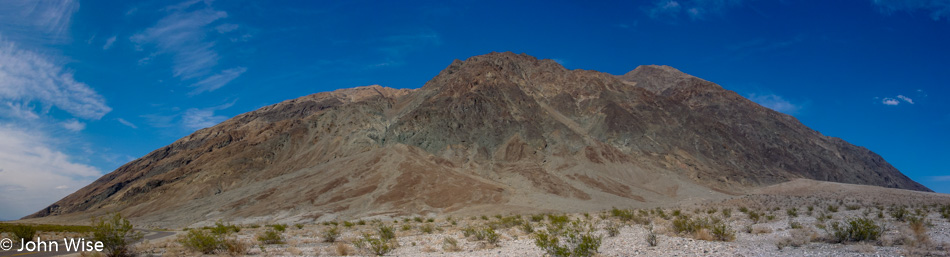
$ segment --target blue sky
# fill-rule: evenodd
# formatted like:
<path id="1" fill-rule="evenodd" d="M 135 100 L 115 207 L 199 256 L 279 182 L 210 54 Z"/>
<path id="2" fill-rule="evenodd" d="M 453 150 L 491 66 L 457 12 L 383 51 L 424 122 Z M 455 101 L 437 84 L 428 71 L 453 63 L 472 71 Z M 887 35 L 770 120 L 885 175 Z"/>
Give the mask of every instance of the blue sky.
<path id="1" fill-rule="evenodd" d="M 123 164 L 201 128 L 211 126 L 232 116 L 288 99 L 328 90 L 375 84 L 398 88 L 418 88 L 454 60 L 501 50 L 554 59 L 570 69 L 585 69 L 622 74 L 644 64 L 664 64 L 719 84 L 768 107 L 792 115 L 823 134 L 838 137 L 878 153 L 911 178 L 939 192 L 950 193 L 950 137 L 950 76 L 950 0 L 753 1 L 749 0 L 658 0 L 588 3 L 577 1 L 442 1 L 420 2 L 394 1 L 184 1 L 57 1 L 7 0 L 0 8 L 0 204 L 0 220 L 18 218 L 44 207 Z"/>

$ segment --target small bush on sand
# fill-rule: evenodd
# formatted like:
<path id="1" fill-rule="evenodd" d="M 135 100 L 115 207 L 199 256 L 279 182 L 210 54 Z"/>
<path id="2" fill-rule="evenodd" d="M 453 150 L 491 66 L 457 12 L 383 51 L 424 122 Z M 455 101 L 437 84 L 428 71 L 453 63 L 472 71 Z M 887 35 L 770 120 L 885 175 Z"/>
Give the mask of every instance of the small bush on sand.
<path id="1" fill-rule="evenodd" d="M 461 247 L 459 247 L 458 242 L 454 237 L 448 236 L 443 239 L 442 245 L 442 249 L 447 252 L 456 252 L 461 251 Z"/>
<path id="2" fill-rule="evenodd" d="M 133 256 L 132 244 L 143 237 L 142 233 L 133 231 L 133 226 L 128 220 L 124 218 L 118 213 L 106 216 L 93 218 L 92 224 L 93 224 L 92 240 L 103 242 L 106 254 L 111 257 L 118 256 Z"/>
<path id="3" fill-rule="evenodd" d="M 884 228 L 876 224 L 873 220 L 865 218 L 857 218 L 855 219 L 849 219 L 845 225 L 842 225 L 837 222 L 832 222 L 830 227 L 832 236 L 831 240 L 837 243 L 849 241 L 850 242 L 855 242 L 876 240 L 883 234 Z"/>
<path id="4" fill-rule="evenodd" d="M 340 235 L 340 232 L 338 227 L 332 227 L 325 229 L 322 234 L 322 235 L 324 242 L 332 243 L 335 242 Z"/>
<path id="5" fill-rule="evenodd" d="M 257 236 L 258 241 L 263 245 L 272 244 L 284 244 L 282 233 L 275 229 L 268 229 L 262 233 Z"/>

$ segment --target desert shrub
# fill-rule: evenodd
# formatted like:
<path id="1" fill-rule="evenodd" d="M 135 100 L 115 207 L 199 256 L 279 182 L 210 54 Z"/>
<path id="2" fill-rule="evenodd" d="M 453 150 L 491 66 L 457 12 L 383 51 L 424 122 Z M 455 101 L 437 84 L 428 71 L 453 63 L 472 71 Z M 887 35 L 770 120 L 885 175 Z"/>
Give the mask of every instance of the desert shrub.
<path id="1" fill-rule="evenodd" d="M 393 227 L 389 226 L 380 226 L 377 228 L 377 232 L 379 235 L 379 237 L 385 240 L 390 240 L 396 238 L 396 236 Z"/>
<path id="2" fill-rule="evenodd" d="M 909 215 L 910 213 L 904 206 L 901 206 L 897 207 L 892 207 L 889 211 L 890 216 L 896 220 L 899 221 L 904 222 Z"/>
<path id="3" fill-rule="evenodd" d="M 281 232 L 275 228 L 271 229 L 268 229 L 262 233 L 257 236 L 257 240 L 263 245 L 272 244 L 283 244 L 283 237 Z"/>
<path id="4" fill-rule="evenodd" d="M 420 226 L 420 231 L 427 234 L 431 234 L 433 232 L 434 228 L 431 224 L 427 224 Z"/>
<path id="5" fill-rule="evenodd" d="M 395 236 L 390 237 L 389 235 L 385 235 L 383 230 L 384 226 L 381 226 L 377 232 L 380 234 L 377 236 L 373 236 L 369 234 L 363 234 L 361 239 L 355 240 L 353 244 L 358 248 L 365 249 L 378 256 L 384 255 L 392 251 L 398 247 L 398 243 L 394 240 Z"/>
<path id="6" fill-rule="evenodd" d="M 461 251 L 461 247 L 459 247 L 458 242 L 454 237 L 445 237 L 443 240 L 442 245 L 442 249 L 447 252 L 454 252 Z"/>
<path id="7" fill-rule="evenodd" d="M 18 242 L 22 240 L 26 241 L 34 241 L 37 231 L 33 226 L 29 225 L 18 224 L 13 226 L 9 229 L 13 237 L 13 241 Z"/>
<path id="8" fill-rule="evenodd" d="M 657 240 L 657 235 L 651 228 L 646 238 L 647 244 L 652 247 L 658 246 L 657 245 L 658 241 Z"/>
<path id="9" fill-rule="evenodd" d="M 672 225 L 672 229 L 675 233 L 684 234 L 682 233 L 690 234 L 698 231 L 705 228 L 706 222 L 697 219 L 693 219 L 687 216 L 680 216 L 673 220 Z"/>
<path id="10" fill-rule="evenodd" d="M 907 220 L 909 227 L 913 233 L 915 238 L 919 243 L 924 243 L 929 241 L 929 237 L 927 233 L 927 226 L 925 221 L 926 219 L 922 217 L 918 216 L 912 216 L 907 218 Z"/>
<path id="11" fill-rule="evenodd" d="M 773 221 L 775 219 L 775 215 L 767 215 L 765 216 L 768 221 Z"/>
<path id="12" fill-rule="evenodd" d="M 552 214 L 548 214 L 547 217 L 550 224 L 555 225 L 563 225 L 569 222 L 569 218 L 568 216 L 563 214 L 561 215 Z"/>
<path id="13" fill-rule="evenodd" d="M 427 218 L 426 221 L 428 223 L 433 223 L 435 221 L 434 218 Z"/>
<path id="14" fill-rule="evenodd" d="M 582 232 L 578 227 L 580 226 L 576 226 L 566 230 L 563 235 L 552 234 L 546 231 L 538 232 L 535 236 L 535 245 L 551 256 L 592 256 L 597 252 L 602 242 L 602 237 L 593 235 L 589 232 Z"/>
<path id="15" fill-rule="evenodd" d="M 719 241 L 731 241 L 735 240 L 735 232 L 725 223 L 720 222 L 712 225 L 711 232 L 714 240 Z"/>
<path id="16" fill-rule="evenodd" d="M 530 234 L 534 232 L 534 228 L 530 222 L 525 222 L 520 227 L 523 232 L 527 234 Z"/>
<path id="17" fill-rule="evenodd" d="M 797 208 L 791 208 L 786 210 L 786 214 L 790 217 L 797 217 L 798 215 Z"/>
<path id="18" fill-rule="evenodd" d="M 273 228 L 273 229 L 279 232 L 284 232 L 286 230 L 287 226 L 283 224 L 274 224 L 269 226 Z"/>
<path id="19" fill-rule="evenodd" d="M 224 242 L 224 247 L 228 254 L 232 256 L 243 256 L 247 254 L 248 248 L 248 244 L 237 240 L 229 240 L 225 239 Z"/>
<path id="20" fill-rule="evenodd" d="M 680 217 L 678 216 L 682 215 L 681 210 L 677 209 L 672 211 L 672 216 L 676 217 Z"/>
<path id="21" fill-rule="evenodd" d="M 351 222 L 347 221 L 344 221 L 343 223 L 344 227 L 349 228 L 353 227 L 355 224 Z"/>
<path id="22" fill-rule="evenodd" d="M 541 214 L 537 214 L 535 215 L 531 215 L 530 220 L 533 222 L 540 222 L 544 220 L 545 216 L 546 215 Z"/>
<path id="23" fill-rule="evenodd" d="M 298 229 L 302 229 L 304 228 L 304 224 L 301 224 L 297 223 L 299 224 L 294 224 L 294 226 Z"/>
<path id="24" fill-rule="evenodd" d="M 227 234 L 240 232 L 240 228 L 235 225 L 222 223 L 221 221 L 217 221 L 214 227 L 209 228 L 212 234 L 217 235 L 227 235 Z"/>
<path id="25" fill-rule="evenodd" d="M 102 241 L 105 251 L 108 256 L 132 256 L 132 243 L 141 239 L 143 235 L 139 232 L 133 231 L 133 226 L 128 220 L 124 218 L 119 213 L 93 218 L 92 223 L 92 241 Z"/>
<path id="26" fill-rule="evenodd" d="M 620 230 L 621 226 L 620 225 L 613 222 L 608 222 L 605 227 L 605 229 L 609 237 L 614 237 L 620 234 Z"/>
<path id="27" fill-rule="evenodd" d="M 857 210 L 861 208 L 859 205 L 845 205 L 846 209 L 850 211 Z"/>
<path id="28" fill-rule="evenodd" d="M 414 221 L 418 223 L 422 223 L 424 221 L 422 217 L 414 217 L 413 220 Z"/>
<path id="29" fill-rule="evenodd" d="M 359 220 L 355 223 L 358 225 L 362 225 L 360 226 L 365 225 L 366 225 L 366 221 L 362 220 Z"/>
<path id="30" fill-rule="evenodd" d="M 856 242 L 870 240 L 876 240 L 883 234 L 884 228 L 874 223 L 873 220 L 865 218 L 858 218 L 854 219 L 849 219 L 845 225 L 842 225 L 837 222 L 832 222 L 830 227 L 834 242 L 843 242 L 847 241 Z"/>
<path id="31" fill-rule="evenodd" d="M 493 222 L 492 221 L 489 225 L 496 228 L 511 228 L 523 224 L 524 222 L 520 216 L 514 216 L 500 217 L 497 221 Z"/>
<path id="32" fill-rule="evenodd" d="M 218 235 L 213 232 L 207 233 L 201 229 L 193 229 L 188 231 L 188 233 L 177 240 L 179 243 L 187 249 L 205 254 L 212 254 L 216 251 L 226 249 L 225 245 L 225 241 L 221 235 Z"/>
<path id="33" fill-rule="evenodd" d="M 412 226 L 409 224 L 405 224 L 401 226 L 401 230 L 406 231 L 408 231 L 412 229 Z"/>
<path id="34" fill-rule="evenodd" d="M 486 242 L 492 245 L 496 245 L 497 244 L 499 240 L 499 236 L 493 228 L 489 226 L 480 231 L 482 235 L 481 237 L 484 238 Z"/>
<path id="35" fill-rule="evenodd" d="M 326 229 L 325 229 L 322 234 L 322 235 L 324 242 L 332 243 L 336 241 L 336 240 L 340 235 L 339 228 L 337 227 L 331 227 Z"/>
<path id="36" fill-rule="evenodd" d="M 478 229 L 474 227 L 469 225 L 462 229 L 462 230 L 464 237 L 469 238 L 467 237 L 477 236 Z M 477 239 L 480 240 L 482 239 Z"/>
<path id="37" fill-rule="evenodd" d="M 942 206 L 941 206 L 939 210 L 941 217 L 950 221 L 950 204 Z"/>
<path id="38" fill-rule="evenodd" d="M 717 212 L 718 211 L 717 209 L 713 207 L 714 208 L 711 208 L 706 211 L 708 215 L 709 214 L 713 214 Z"/>
<path id="39" fill-rule="evenodd" d="M 791 221 L 789 224 L 791 229 L 798 229 L 802 228 L 802 224 L 796 221 Z"/>
<path id="40" fill-rule="evenodd" d="M 727 218 L 732 216 L 731 215 L 732 210 L 728 208 L 725 208 L 721 210 L 722 216 Z"/>
<path id="41" fill-rule="evenodd" d="M 747 214 L 750 220 L 754 223 L 758 223 L 761 218 L 761 214 L 757 212 L 753 211 L 748 211 Z"/>
<path id="42" fill-rule="evenodd" d="M 747 207 L 743 206 L 739 208 L 739 211 L 743 213 L 748 213 L 749 209 Z"/>

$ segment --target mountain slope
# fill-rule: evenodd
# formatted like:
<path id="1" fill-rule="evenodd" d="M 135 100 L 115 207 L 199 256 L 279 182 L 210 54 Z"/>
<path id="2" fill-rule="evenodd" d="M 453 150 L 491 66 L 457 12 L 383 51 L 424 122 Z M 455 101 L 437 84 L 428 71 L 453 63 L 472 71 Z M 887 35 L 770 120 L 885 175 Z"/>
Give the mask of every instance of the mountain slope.
<path id="1" fill-rule="evenodd" d="M 220 219 L 248 222 L 264 220 L 326 220 L 335 218 L 420 213 L 464 213 L 596 210 L 616 206 L 654 206 L 676 201 L 726 197 L 735 192 L 801 178 L 929 191 L 896 170 L 875 153 L 807 128 L 792 117 L 765 108 L 711 83 L 664 66 L 642 66 L 622 76 L 582 70 L 567 70 L 553 61 L 509 53 L 493 53 L 454 62 L 420 89 L 402 90 L 373 86 L 339 90 L 290 100 L 237 116 L 211 128 L 203 129 L 127 164 L 28 218 L 76 220 L 110 211 L 121 211 L 141 222 L 165 226 L 181 226 Z"/>

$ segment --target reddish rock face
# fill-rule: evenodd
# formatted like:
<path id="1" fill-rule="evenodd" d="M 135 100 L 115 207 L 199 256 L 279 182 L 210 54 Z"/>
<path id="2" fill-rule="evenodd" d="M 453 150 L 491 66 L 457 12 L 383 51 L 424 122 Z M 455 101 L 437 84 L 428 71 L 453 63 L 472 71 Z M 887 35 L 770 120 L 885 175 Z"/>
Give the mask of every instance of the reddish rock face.
<path id="1" fill-rule="evenodd" d="M 387 214 L 474 212 L 524 212 L 544 210 L 577 211 L 624 206 L 655 205 L 692 197 L 715 197 L 800 178 L 928 191 L 869 150 L 814 131 L 792 117 L 767 109 L 715 84 L 664 66 L 641 66 L 622 76 L 582 70 L 566 70 L 555 62 L 511 53 L 493 53 L 454 62 L 420 89 L 411 90 L 369 86 L 315 94 L 261 108 L 197 132 L 123 166 L 28 218 L 58 216 L 79 218 L 107 211 L 121 211 L 137 219 L 157 224 L 178 225 L 210 220 L 266 217 L 326 219 Z"/>

